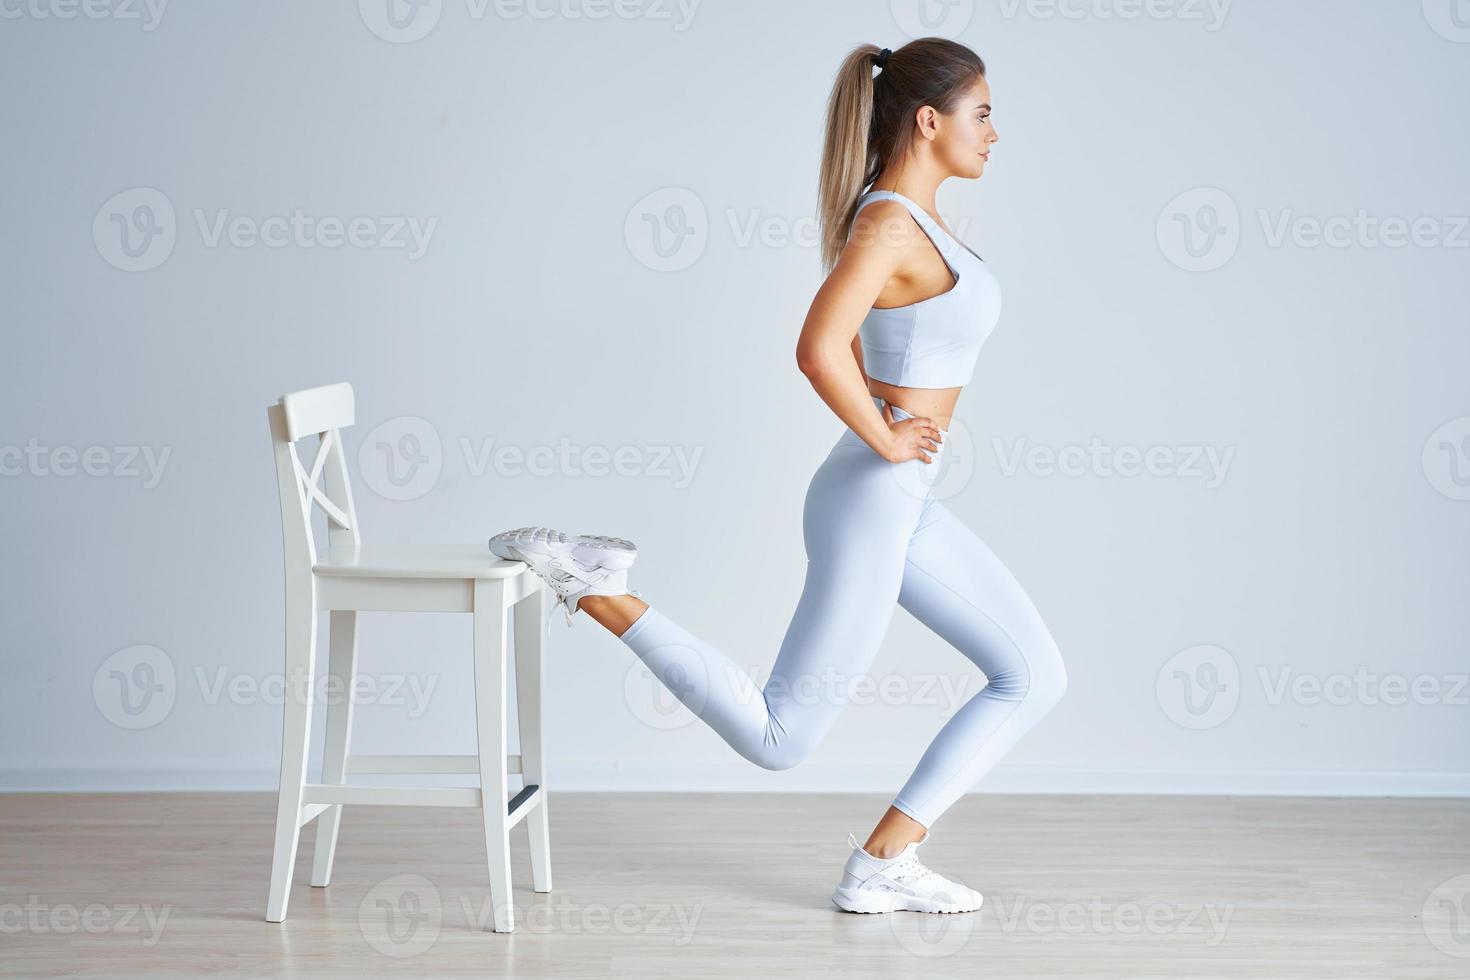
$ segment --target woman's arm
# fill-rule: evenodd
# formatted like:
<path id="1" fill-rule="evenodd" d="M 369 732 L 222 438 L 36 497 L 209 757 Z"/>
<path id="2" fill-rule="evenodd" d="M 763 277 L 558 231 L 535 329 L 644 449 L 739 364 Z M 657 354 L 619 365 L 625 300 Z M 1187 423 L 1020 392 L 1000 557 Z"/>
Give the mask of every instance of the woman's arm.
<path id="1" fill-rule="evenodd" d="M 940 431 L 931 418 L 912 418 L 895 423 L 874 407 L 868 389 L 857 328 L 907 254 L 907 244 L 888 235 L 853 236 L 814 298 L 796 347 L 797 366 L 836 415 L 878 454 L 893 462 L 919 458 L 930 461 L 923 450 L 937 447 Z M 912 223 L 905 206 L 894 201 L 882 201 L 867 208 L 879 222 L 900 216 Z"/>

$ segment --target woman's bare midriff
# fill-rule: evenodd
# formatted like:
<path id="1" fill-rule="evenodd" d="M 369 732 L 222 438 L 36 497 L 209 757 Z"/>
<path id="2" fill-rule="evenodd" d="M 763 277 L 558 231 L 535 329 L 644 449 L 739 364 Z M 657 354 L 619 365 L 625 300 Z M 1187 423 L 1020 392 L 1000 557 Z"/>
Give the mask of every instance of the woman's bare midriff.
<path id="1" fill-rule="evenodd" d="M 898 387 L 869 377 L 868 388 L 870 394 L 883 398 L 886 402 L 901 408 L 912 416 L 933 418 L 941 429 L 948 430 L 956 402 L 963 388 L 926 388 Z"/>

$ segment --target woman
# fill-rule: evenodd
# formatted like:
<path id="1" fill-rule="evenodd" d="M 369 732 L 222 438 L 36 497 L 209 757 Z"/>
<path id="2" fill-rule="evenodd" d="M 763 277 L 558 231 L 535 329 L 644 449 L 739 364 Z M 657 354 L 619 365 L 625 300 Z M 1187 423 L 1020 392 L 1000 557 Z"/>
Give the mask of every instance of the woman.
<path id="1" fill-rule="evenodd" d="M 847 427 L 813 477 L 805 499 L 803 526 L 808 563 L 803 591 L 764 690 L 720 652 L 651 605 L 627 593 L 627 571 L 637 552 L 627 540 L 524 527 L 495 536 L 489 547 L 501 557 L 525 561 L 552 586 L 569 617 L 579 608 L 619 637 L 681 701 L 747 759 L 772 771 L 795 767 L 819 743 L 844 706 L 839 698 L 803 695 L 824 672 L 862 675 L 875 657 L 897 602 L 974 662 L 989 682 L 946 723 L 862 847 L 849 835 L 853 850 L 831 900 L 849 912 L 969 912 L 981 907 L 981 894 L 928 870 L 915 855 L 936 819 L 998 761 L 1062 696 L 1067 678 L 1056 644 L 1024 591 L 997 557 L 931 493 L 955 403 L 1000 312 L 1000 287 L 985 262 L 952 236 L 933 213 L 936 190 L 947 177 L 980 178 L 996 137 L 983 61 L 963 44 L 925 37 L 894 51 L 864 44 L 847 56 L 831 93 L 819 191 L 826 279 L 815 296 L 796 348 L 797 364 L 823 400 Z"/>

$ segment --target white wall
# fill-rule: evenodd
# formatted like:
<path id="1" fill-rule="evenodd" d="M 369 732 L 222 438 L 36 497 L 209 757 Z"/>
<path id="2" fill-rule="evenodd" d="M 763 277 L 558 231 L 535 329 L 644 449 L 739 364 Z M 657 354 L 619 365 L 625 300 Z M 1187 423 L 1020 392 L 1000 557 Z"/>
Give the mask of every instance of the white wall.
<path id="1" fill-rule="evenodd" d="M 485 6 L 474 0 L 433 0 L 415 24 L 428 35 L 399 44 L 377 2 L 94 5 L 88 17 L 57 0 L 0 0 L 0 209 L 4 310 L 0 740 L 0 785 L 11 788 L 274 786 L 281 712 L 257 689 L 281 669 L 281 542 L 264 407 L 288 390 L 346 379 L 357 387 L 360 423 L 347 436 L 368 540 L 469 540 L 528 522 L 633 537 L 642 550 L 633 585 L 765 679 L 802 583 L 801 504 L 807 481 L 841 428 L 794 367 L 793 344 L 821 272 L 811 237 L 822 115 L 832 73 L 852 43 L 901 44 L 917 17 L 906 3 L 629 3 L 618 16 L 590 3 Z M 1470 468 L 1466 92 L 1470 87 L 1470 31 L 1455 28 L 1448 3 L 1162 3 L 1141 17 L 1116 0 L 1054 6 L 1002 0 L 958 7 L 930 29 L 970 43 L 988 62 L 1000 141 L 984 180 L 942 187 L 940 214 L 997 269 L 1006 306 L 959 410 L 947 502 L 1009 562 L 1051 624 L 1071 671 L 1069 697 L 981 787 L 1048 791 L 1466 793 Z M 913 702 L 852 706 L 807 764 L 782 774 L 750 767 L 688 713 L 657 705 L 632 653 L 583 617 L 551 634 L 549 763 L 561 788 L 897 789 L 948 712 L 979 684 L 967 661 L 899 610 L 873 671 L 907 688 Z M 467 619 L 366 616 L 361 666 L 379 690 L 359 714 L 360 751 L 472 751 Z M 408 247 L 232 244 L 209 236 L 221 217 L 249 229 L 298 210 L 387 234 Z M 542 476 L 474 460 L 501 445 L 579 453 Z M 115 677 L 140 659 L 176 682 L 130 716 Z M 130 260 L 110 219 L 148 202 L 149 187 L 160 237 Z M 589 447 L 631 447 L 631 473 L 594 476 L 574 465 Z M 402 491 L 388 477 L 409 435 L 426 460 Z M 1312 240 L 1312 224 L 1363 214 L 1339 246 Z M 1153 450 L 1153 473 L 1120 475 L 1111 454 Z M 658 219 L 678 269 L 664 269 L 644 215 Z M 1419 220 L 1416 242 L 1392 245 L 1393 224 Z M 418 223 L 426 249 L 393 230 L 396 217 Z M 69 474 L 69 449 L 107 475 Z M 163 463 L 155 481 L 132 453 Z"/>

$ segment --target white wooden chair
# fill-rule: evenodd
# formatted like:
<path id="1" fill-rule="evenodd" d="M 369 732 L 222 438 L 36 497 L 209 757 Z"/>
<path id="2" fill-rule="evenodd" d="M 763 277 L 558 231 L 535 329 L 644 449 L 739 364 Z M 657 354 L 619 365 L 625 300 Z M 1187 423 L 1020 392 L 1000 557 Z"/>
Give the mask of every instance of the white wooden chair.
<path id="1" fill-rule="evenodd" d="M 513 930 L 509 849 L 510 829 L 527 820 L 534 890 L 548 893 L 552 887 L 541 715 L 543 584 L 525 564 L 495 557 L 484 542 L 466 546 L 365 547 L 361 544 L 340 430 L 354 422 L 354 395 L 350 384 L 342 383 L 287 394 L 268 409 L 280 495 L 285 561 L 285 677 L 314 679 L 318 611 L 330 611 L 328 669 L 336 692 L 353 691 L 358 611 L 421 611 L 470 613 L 473 617 L 473 668 L 478 756 L 353 756 L 349 751 L 353 699 L 345 694 L 327 705 L 326 738 L 321 783 L 306 782 L 312 697 L 286 697 L 274 851 L 266 918 L 273 923 L 285 919 L 301 827 L 318 819 L 311 885 L 329 884 L 343 804 L 480 807 L 483 811 L 495 932 Z M 346 783 L 346 775 L 362 773 L 479 773 L 480 788 L 376 787 Z M 507 624 L 513 607 L 520 755 L 509 755 L 507 738 Z M 327 513 L 327 554 L 318 556 L 311 527 L 314 504 Z M 307 435 L 320 437 L 310 469 L 303 465 L 295 444 Z M 510 797 L 508 775 L 521 774 L 523 787 Z"/>

